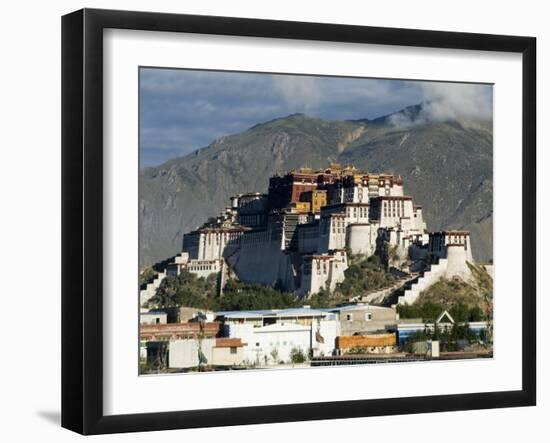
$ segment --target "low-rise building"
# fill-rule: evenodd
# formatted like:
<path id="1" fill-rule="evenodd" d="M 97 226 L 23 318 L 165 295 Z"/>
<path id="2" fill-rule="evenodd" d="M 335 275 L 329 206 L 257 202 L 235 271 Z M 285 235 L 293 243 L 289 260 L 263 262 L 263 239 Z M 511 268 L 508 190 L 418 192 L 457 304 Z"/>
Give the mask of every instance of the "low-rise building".
<path id="1" fill-rule="evenodd" d="M 244 362 L 244 353 L 243 349 L 246 344 L 239 338 L 217 338 L 215 346 L 212 349 L 212 365 L 217 366 L 241 366 Z"/>
<path id="2" fill-rule="evenodd" d="M 304 355 L 308 355 L 311 344 L 311 327 L 293 323 L 288 323 L 286 324 L 270 324 L 265 326 L 255 327 L 251 325 L 235 325 L 231 327 L 230 332 L 232 337 L 239 337 L 248 344 L 244 348 L 244 359 L 247 364 L 258 365 L 276 365 L 282 362 L 286 363 L 291 361 L 291 353 L 293 349 L 301 351 Z"/>
<path id="3" fill-rule="evenodd" d="M 338 315 L 342 335 L 345 336 L 359 335 L 365 333 L 388 330 L 386 329 L 397 324 L 397 317 L 395 308 L 377 306 L 366 303 L 359 303 L 336 307 L 329 310 Z"/>
<path id="4" fill-rule="evenodd" d="M 166 368 L 181 369 L 198 366 L 201 355 L 203 364 L 212 364 L 213 354 L 212 350 L 216 345 L 216 339 L 220 331 L 220 322 L 204 322 L 194 321 L 196 322 L 157 324 L 140 324 L 140 356 L 154 366 L 161 366 Z"/>
<path id="5" fill-rule="evenodd" d="M 339 354 L 343 355 L 351 352 L 369 354 L 387 354 L 396 352 L 396 333 L 381 333 L 379 334 L 358 335 L 350 336 L 339 336 L 336 341 Z"/>
<path id="6" fill-rule="evenodd" d="M 188 320 L 181 320 L 183 322 L 187 321 L 190 322 L 202 321 L 207 322 L 214 322 L 215 318 L 215 314 L 213 311 L 209 311 L 201 309 L 188 308 L 182 312 L 184 308 L 180 308 L 180 320 L 186 312 L 189 315 Z M 193 310 L 194 309 L 194 313 Z"/>
<path id="7" fill-rule="evenodd" d="M 140 339 L 148 341 L 167 341 L 188 338 L 196 338 L 200 336 L 207 337 L 216 337 L 220 331 L 220 322 L 208 322 L 204 323 L 196 322 L 190 322 L 186 323 L 151 324 L 140 325 Z"/>
<path id="8" fill-rule="evenodd" d="M 167 317 L 167 323 L 186 323 L 196 321 L 200 319 L 210 322 L 214 321 L 214 312 L 205 310 L 200 308 L 182 306 L 178 307 L 168 307 L 156 309 L 155 312 L 161 312 L 166 313 Z"/>
<path id="9" fill-rule="evenodd" d="M 168 354 L 169 368 L 174 369 L 186 369 L 198 367 L 200 364 L 214 367 L 230 367 L 243 365 L 244 361 L 243 354 L 243 348 L 245 344 L 239 339 L 235 338 L 195 338 L 181 339 L 170 341 Z"/>
<path id="10" fill-rule="evenodd" d="M 240 338 L 245 344 L 243 350 L 244 361 L 249 364 L 264 365 L 273 365 L 290 362 L 292 352 L 301 351 L 305 356 L 332 355 L 335 351 L 335 341 L 340 332 L 340 326 L 335 314 L 322 310 L 312 309 L 306 306 L 302 308 L 273 310 L 245 311 L 219 312 L 216 318 L 223 323 L 222 334 L 230 338 Z"/>
<path id="11" fill-rule="evenodd" d="M 149 311 L 144 311 L 140 312 L 140 324 L 144 325 L 145 324 L 167 324 L 167 313 L 163 311 L 155 310 L 151 310 Z"/>
<path id="12" fill-rule="evenodd" d="M 212 355 L 216 342 L 216 338 L 204 338 L 200 339 L 196 338 L 190 338 L 188 339 L 179 339 L 171 341 L 170 340 L 168 354 L 168 367 L 172 369 L 187 369 L 197 367 L 201 364 L 212 364 Z"/>

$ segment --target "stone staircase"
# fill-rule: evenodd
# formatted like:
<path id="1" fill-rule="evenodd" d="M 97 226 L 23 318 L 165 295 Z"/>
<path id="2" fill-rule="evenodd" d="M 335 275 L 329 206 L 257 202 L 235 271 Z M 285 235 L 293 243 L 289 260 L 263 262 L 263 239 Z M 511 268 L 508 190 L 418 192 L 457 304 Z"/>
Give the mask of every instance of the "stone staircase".
<path id="1" fill-rule="evenodd" d="M 140 306 L 142 306 L 150 300 L 155 294 L 157 289 L 160 285 L 162 281 L 166 276 L 166 270 L 158 273 L 156 278 L 152 282 L 148 283 L 146 287 L 140 290 Z"/>
<path id="2" fill-rule="evenodd" d="M 391 268 L 390 271 L 398 280 L 394 285 L 380 290 L 349 299 L 350 302 L 358 302 L 369 303 L 377 305 L 382 305 L 384 306 L 393 304 L 392 301 L 396 298 L 392 295 L 397 291 L 406 286 L 417 279 L 419 275 L 405 272 L 396 268 Z"/>
<path id="3" fill-rule="evenodd" d="M 410 304 L 414 303 L 422 291 L 426 289 L 438 281 L 442 277 L 444 276 L 447 268 L 447 259 L 441 258 L 436 264 L 432 264 L 429 269 L 420 276 L 416 282 L 412 283 L 411 287 L 404 291 L 403 295 L 399 296 L 397 300 L 397 304 Z"/>
<path id="4" fill-rule="evenodd" d="M 358 297 L 352 301 L 361 302 L 377 305 L 381 305 L 385 304 L 385 300 L 397 289 L 404 283 L 400 282 L 390 287 L 380 290 Z"/>

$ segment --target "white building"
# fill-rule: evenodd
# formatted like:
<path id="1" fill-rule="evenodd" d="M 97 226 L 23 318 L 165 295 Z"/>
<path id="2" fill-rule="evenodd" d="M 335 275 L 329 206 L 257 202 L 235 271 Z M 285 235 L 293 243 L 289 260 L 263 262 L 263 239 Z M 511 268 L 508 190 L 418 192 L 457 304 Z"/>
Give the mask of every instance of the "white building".
<path id="1" fill-rule="evenodd" d="M 240 366 L 244 364 L 243 351 L 243 344 L 240 339 L 216 338 L 206 338 L 202 339 L 192 338 L 173 340 L 169 342 L 168 361 L 169 368 L 178 369 L 183 369 L 196 368 L 200 364 L 217 367 L 222 366 L 227 367 L 236 366 Z"/>
<path id="2" fill-rule="evenodd" d="M 333 355 L 335 348 L 336 337 L 340 334 L 340 325 L 335 315 L 329 312 L 304 307 L 296 309 L 220 312 L 217 318 L 223 321 L 223 335 L 232 338 L 240 338 L 244 344 L 243 353 L 244 361 L 250 364 L 263 365 L 276 365 L 282 362 L 288 364 L 291 360 L 291 354 L 293 350 L 301 350 L 305 356 Z"/>
<path id="3" fill-rule="evenodd" d="M 465 260 L 473 263 L 472 251 L 469 231 L 450 230 L 448 231 L 443 231 L 430 233 L 429 248 L 429 252 L 434 256 L 441 258 L 448 258 L 449 246 L 457 246 L 464 251 Z"/>
<path id="4" fill-rule="evenodd" d="M 369 256 L 375 253 L 377 245 L 377 240 L 379 236 L 379 225 L 371 223 L 353 223 L 348 226 L 347 231 L 347 246 L 353 254 L 363 254 Z"/>
<path id="5" fill-rule="evenodd" d="M 346 250 L 341 249 L 325 254 L 306 256 L 302 265 L 300 293 L 305 295 L 318 293 L 320 290 L 325 289 L 331 292 L 335 289 L 336 285 L 344 281 L 345 277 L 344 273 L 348 266 Z"/>
<path id="6" fill-rule="evenodd" d="M 230 329 L 231 336 L 240 338 L 248 344 L 244 349 L 244 360 L 256 365 L 269 364 L 275 365 L 281 362 L 290 362 L 292 349 L 296 349 L 301 350 L 307 357 L 310 347 L 310 327 L 292 323 L 286 324 L 272 324 L 264 326 L 255 327 L 250 325 L 232 325 Z"/>
<path id="7" fill-rule="evenodd" d="M 189 253 L 190 259 L 203 260 L 213 260 L 223 258 L 227 248 L 238 246 L 240 237 L 249 229 L 238 225 L 231 227 L 205 227 L 184 236 L 184 241 L 183 245 L 184 251 Z"/>
<path id="8" fill-rule="evenodd" d="M 200 228 L 184 236 L 183 249 L 188 256 L 169 266 L 168 272 L 177 275 L 183 268 L 202 277 L 220 273 L 224 277 L 227 264 L 241 281 L 276 286 L 306 298 L 324 288 L 332 291 L 345 277 L 344 272 L 348 265 L 347 252 L 369 256 L 377 252 L 385 261 L 389 257 L 387 245 L 392 246 L 393 265 L 407 272 L 425 272 L 428 276 L 419 283 L 423 288 L 442 275 L 457 275 L 468 279 L 469 271 L 466 263 L 472 259 L 469 235 L 463 231 L 452 231 L 428 235 L 421 206 L 415 205 L 411 196 L 405 196 L 401 177 L 390 174 L 375 174 L 359 171 L 353 166 L 343 167 L 334 164 L 323 170 L 304 168 L 270 178 L 268 194 L 256 193 L 242 194 L 231 198 L 231 206 L 216 218 L 212 218 Z M 414 299 L 414 294 L 410 293 L 403 301 Z M 426 260 L 429 255 L 433 258 L 426 269 Z"/>
<path id="9" fill-rule="evenodd" d="M 167 265 L 166 270 L 166 275 L 172 277 L 176 277 L 184 270 L 193 274 L 200 278 L 201 277 L 206 278 L 213 274 L 217 275 L 224 270 L 224 258 L 212 259 L 189 259 L 190 254 L 188 252 L 184 252 L 176 256 L 172 262 Z"/>
<path id="10" fill-rule="evenodd" d="M 148 311 L 143 309 L 140 313 L 140 324 L 167 324 L 167 313 L 162 311 L 158 311 L 152 310 Z"/>

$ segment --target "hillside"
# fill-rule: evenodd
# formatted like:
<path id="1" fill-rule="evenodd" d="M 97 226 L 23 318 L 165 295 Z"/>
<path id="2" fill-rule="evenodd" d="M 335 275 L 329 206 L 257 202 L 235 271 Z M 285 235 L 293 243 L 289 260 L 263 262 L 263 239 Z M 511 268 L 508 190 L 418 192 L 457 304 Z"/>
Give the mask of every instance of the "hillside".
<path id="1" fill-rule="evenodd" d="M 411 305 L 399 305 L 398 310 L 401 318 L 421 318 L 434 320 L 444 309 L 450 312 L 454 319 L 458 321 L 479 321 L 492 313 L 493 303 L 493 280 L 489 273 L 480 265 L 469 265 L 472 272 L 472 278 L 467 281 L 457 277 L 450 279 L 443 278 L 421 293 L 417 300 Z M 460 318 L 464 316 L 468 317 L 475 312 L 475 318 Z"/>
<path id="2" fill-rule="evenodd" d="M 215 215 L 228 204 L 228 199 L 232 194 L 255 191 L 266 191 L 269 177 L 275 173 L 302 166 L 323 167 L 331 160 L 344 164 L 352 163 L 359 168 L 375 172 L 389 172 L 403 176 L 406 193 L 414 196 L 416 202 L 424 206 L 424 216 L 430 230 L 457 228 L 469 229 L 472 233 L 473 251 L 476 259 L 485 261 L 492 258 L 492 132 L 490 124 L 485 122 L 412 122 L 411 113 L 418 111 L 417 106 L 400 111 L 410 124 L 396 125 L 400 113 L 374 120 L 346 121 L 332 121 L 313 118 L 298 114 L 256 125 L 242 133 L 223 137 L 189 155 L 169 161 L 160 166 L 140 170 L 140 266 L 145 266 L 175 254 L 180 250 L 183 234 L 199 226 L 210 216 Z"/>

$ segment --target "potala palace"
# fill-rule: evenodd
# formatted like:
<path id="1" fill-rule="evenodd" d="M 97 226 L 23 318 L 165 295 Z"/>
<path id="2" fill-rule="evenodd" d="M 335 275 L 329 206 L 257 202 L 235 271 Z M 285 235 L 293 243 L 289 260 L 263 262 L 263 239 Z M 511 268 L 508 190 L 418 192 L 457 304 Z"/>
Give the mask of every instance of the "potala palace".
<path id="1" fill-rule="evenodd" d="M 413 303 L 421 292 L 442 277 L 460 276 L 466 280 L 471 275 L 467 262 L 473 262 L 469 231 L 427 232 L 421 205 L 414 204 L 412 197 L 405 194 L 402 180 L 399 176 L 358 171 L 354 166 L 343 167 L 332 163 L 328 168 L 320 170 L 302 168 L 270 177 L 267 194 L 251 193 L 236 195 L 230 199 L 230 205 L 218 216 L 209 220 L 202 226 L 184 236 L 182 251 L 141 295 L 142 304 L 152 296 L 159 281 L 166 275 L 178 275 L 183 269 L 202 277 L 217 274 L 221 288 L 231 272 L 242 281 L 275 286 L 286 291 L 291 291 L 305 299 L 323 289 L 331 291 L 345 278 L 349 254 L 379 255 L 383 262 L 399 272 L 419 275 L 418 279 L 398 298 L 397 303 Z"/>

